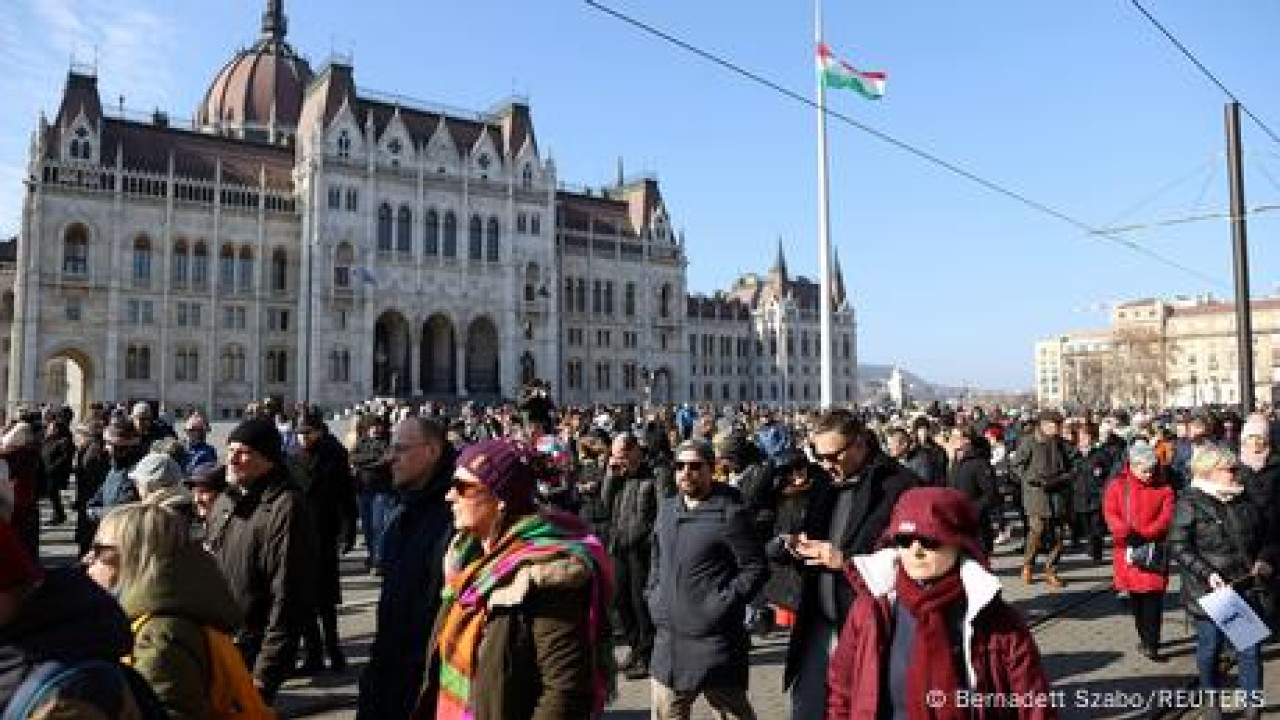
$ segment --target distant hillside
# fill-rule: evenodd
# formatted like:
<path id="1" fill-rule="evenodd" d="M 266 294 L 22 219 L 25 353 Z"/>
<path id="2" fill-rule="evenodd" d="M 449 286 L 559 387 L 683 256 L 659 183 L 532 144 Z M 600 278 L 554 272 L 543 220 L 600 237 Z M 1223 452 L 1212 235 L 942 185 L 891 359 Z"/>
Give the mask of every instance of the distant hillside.
<path id="1" fill-rule="evenodd" d="M 900 367 L 907 389 L 908 395 L 914 400 L 927 402 L 935 400 L 940 401 L 957 398 L 963 394 L 964 388 L 936 384 L 917 375 L 905 368 Z M 882 364 L 860 364 L 858 369 L 859 393 L 861 401 L 873 401 L 887 394 L 887 384 L 895 366 Z"/>

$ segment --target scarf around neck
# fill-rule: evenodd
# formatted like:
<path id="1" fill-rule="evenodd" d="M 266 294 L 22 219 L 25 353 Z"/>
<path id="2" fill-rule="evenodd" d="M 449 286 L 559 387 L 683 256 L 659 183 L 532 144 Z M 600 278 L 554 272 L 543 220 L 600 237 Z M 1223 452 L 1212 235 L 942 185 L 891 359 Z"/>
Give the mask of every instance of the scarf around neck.
<path id="1" fill-rule="evenodd" d="M 1195 478 L 1190 482 L 1191 486 L 1198 489 L 1222 503 L 1227 503 L 1232 501 L 1244 491 L 1243 485 L 1225 485 L 1207 480 L 1203 478 Z"/>
<path id="2" fill-rule="evenodd" d="M 947 624 L 947 611 L 958 601 L 964 600 L 965 592 L 957 566 L 940 578 L 926 586 L 909 577 L 900 564 L 895 585 L 897 598 L 912 615 L 916 623 L 915 632 L 910 651 L 912 660 L 907 680 L 907 698 L 920 698 L 930 691 L 943 691 L 950 699 L 962 687 L 953 656 Z M 946 702 L 936 709 L 924 703 L 914 703 L 909 707 L 908 720 L 966 720 L 966 713 L 954 703 Z"/>
<path id="3" fill-rule="evenodd" d="M 548 509 L 519 518 L 487 553 L 475 536 L 458 534 L 445 557 L 445 585 L 442 595 L 442 621 L 437 642 L 440 659 L 440 685 L 435 717 L 439 720 L 473 720 L 472 688 L 476 675 L 479 649 L 489 614 L 489 601 L 494 591 L 514 580 L 521 569 L 542 563 L 568 559 L 583 562 L 590 571 L 590 608 L 586 620 L 592 649 L 594 714 L 598 714 L 613 694 L 614 672 L 609 614 L 613 591 L 613 569 L 599 540 L 575 517 Z"/>

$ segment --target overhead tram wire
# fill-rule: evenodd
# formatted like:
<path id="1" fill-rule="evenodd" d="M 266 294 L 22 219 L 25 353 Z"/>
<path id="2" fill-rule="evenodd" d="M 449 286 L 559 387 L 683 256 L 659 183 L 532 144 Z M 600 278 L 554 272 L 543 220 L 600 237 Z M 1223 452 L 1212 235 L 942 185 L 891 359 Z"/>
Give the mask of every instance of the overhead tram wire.
<path id="1" fill-rule="evenodd" d="M 1239 105 L 1242 111 L 1255 123 L 1276 143 L 1280 145 L 1280 137 L 1265 123 L 1258 117 L 1211 71 L 1176 37 L 1137 0 L 1130 0 L 1131 4 L 1153 25 L 1190 61 L 1231 100 Z"/>
<path id="2" fill-rule="evenodd" d="M 1154 251 L 1104 228 L 1097 228 L 1060 211 L 965 169 L 954 163 L 856 120 L 845 114 L 827 107 L 821 107 L 810 98 L 775 81 L 704 49 L 661 29 L 594 0 L 584 0 L 585 4 L 596 10 L 753 82 L 827 115 L 896 148 L 1039 212 L 1055 218 L 1081 231 L 1088 237 L 1108 239 L 1146 257 L 1212 284 L 1227 287 L 1228 283 Z"/>

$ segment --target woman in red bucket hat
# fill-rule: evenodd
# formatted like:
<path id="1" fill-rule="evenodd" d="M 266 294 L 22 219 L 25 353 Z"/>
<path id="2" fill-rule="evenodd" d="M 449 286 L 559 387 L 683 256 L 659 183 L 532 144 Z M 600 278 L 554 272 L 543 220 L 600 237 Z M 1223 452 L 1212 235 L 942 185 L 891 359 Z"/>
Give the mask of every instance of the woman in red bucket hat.
<path id="1" fill-rule="evenodd" d="M 978 509 L 963 493 L 952 488 L 926 487 L 909 490 L 897 501 L 878 552 L 852 558 L 845 571 L 856 596 L 839 638 L 829 669 L 827 720 L 850 720 L 889 716 L 920 720 L 1000 719 L 1049 720 L 1057 717 L 1038 650 L 1026 624 L 1017 612 L 1000 598 L 1000 581 L 991 573 L 980 541 Z"/>

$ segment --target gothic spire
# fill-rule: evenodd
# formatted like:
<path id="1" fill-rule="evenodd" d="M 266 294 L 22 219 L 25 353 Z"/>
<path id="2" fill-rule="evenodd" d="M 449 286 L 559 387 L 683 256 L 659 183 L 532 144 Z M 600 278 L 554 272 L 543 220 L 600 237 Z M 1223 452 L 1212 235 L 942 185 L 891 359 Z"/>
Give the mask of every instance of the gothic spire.
<path id="1" fill-rule="evenodd" d="M 838 309 L 842 307 L 846 302 L 846 294 L 838 248 L 835 248 L 833 262 L 833 285 L 832 289 L 833 301 L 834 306 Z"/>
<path id="2" fill-rule="evenodd" d="M 262 17 L 262 32 L 264 36 L 276 41 L 282 41 L 287 31 L 287 21 L 283 11 L 283 0 L 268 0 L 267 8 Z"/>
<path id="3" fill-rule="evenodd" d="M 778 236 L 778 248 L 776 258 L 773 266 L 770 273 L 778 275 L 784 281 L 787 277 L 787 270 L 784 252 L 782 237 Z"/>

